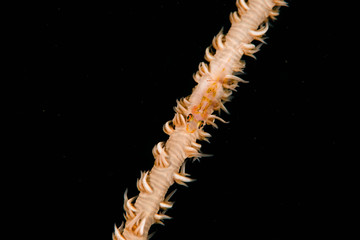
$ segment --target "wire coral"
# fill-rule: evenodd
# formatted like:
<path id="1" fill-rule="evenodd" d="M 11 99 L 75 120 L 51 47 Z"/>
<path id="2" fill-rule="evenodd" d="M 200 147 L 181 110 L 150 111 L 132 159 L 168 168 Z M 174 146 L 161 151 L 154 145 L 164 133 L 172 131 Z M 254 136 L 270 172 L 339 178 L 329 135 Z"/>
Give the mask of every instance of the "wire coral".
<path id="1" fill-rule="evenodd" d="M 245 63 L 241 59 L 243 55 L 253 57 L 264 42 L 264 35 L 269 28 L 268 19 L 274 20 L 279 13 L 279 7 L 287 5 L 283 0 L 236 0 L 238 10 L 230 14 L 231 27 L 226 35 L 221 30 L 212 42 L 212 46 L 207 48 L 205 52 L 205 58 L 209 63 L 200 62 L 198 71 L 192 76 L 197 84 L 191 95 L 177 101 L 174 118 L 166 123 L 163 128 L 164 132 L 170 136 L 166 142 L 161 142 L 154 146 L 152 152 L 155 159 L 154 166 L 150 171 L 142 172 L 137 182 L 137 187 L 140 193 L 137 197 L 128 198 L 126 191 L 124 195 L 125 224 L 115 228 L 113 235 L 113 240 L 143 240 L 148 239 L 148 231 L 154 223 L 163 224 L 162 220 L 171 218 L 165 214 L 167 209 L 173 207 L 170 198 L 174 193 L 167 194 L 169 187 L 175 183 L 183 185 L 193 181 L 185 171 L 185 159 L 190 158 L 199 158 L 207 155 L 200 152 L 201 144 L 197 141 L 207 141 L 211 134 L 204 131 L 204 126 L 209 125 L 217 127 L 215 120 L 226 122 L 213 113 L 223 111 L 228 112 L 224 104 L 229 101 L 231 95 L 239 83 L 247 82 L 236 75 L 244 71 Z M 252 43 L 253 39 L 262 42 L 256 46 Z"/>

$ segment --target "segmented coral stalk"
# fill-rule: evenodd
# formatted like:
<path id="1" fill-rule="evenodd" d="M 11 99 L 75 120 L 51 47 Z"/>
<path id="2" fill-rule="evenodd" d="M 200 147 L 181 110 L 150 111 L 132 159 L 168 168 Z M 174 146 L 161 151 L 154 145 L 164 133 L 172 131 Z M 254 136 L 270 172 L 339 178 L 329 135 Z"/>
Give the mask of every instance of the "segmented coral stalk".
<path id="1" fill-rule="evenodd" d="M 199 158 L 205 155 L 200 152 L 201 145 L 197 141 L 206 140 L 211 136 L 202 129 L 206 125 L 217 127 L 215 120 L 225 121 L 213 113 L 222 109 L 227 112 L 224 103 L 228 101 L 230 96 L 240 82 L 246 82 L 235 75 L 242 72 L 245 64 L 241 59 L 243 55 L 252 56 L 259 50 L 261 43 L 256 46 L 252 41 L 264 42 L 263 36 L 269 28 L 268 19 L 274 20 L 279 13 L 278 10 L 280 6 L 287 6 L 283 0 L 236 0 L 238 10 L 230 14 L 231 27 L 225 36 L 222 31 L 213 39 L 212 46 L 206 49 L 205 58 L 210 64 L 200 63 L 198 72 L 193 76 L 197 84 L 190 96 L 177 101 L 174 118 L 166 123 L 162 129 L 170 136 L 166 142 L 159 142 L 152 150 L 155 160 L 153 168 L 149 171 L 143 172 L 137 182 L 137 187 L 140 192 L 138 196 L 128 199 L 126 191 L 124 198 L 124 206 L 126 223 L 115 229 L 113 240 L 144 240 L 148 238 L 148 232 L 151 226 L 156 223 L 162 224 L 162 220 L 171 218 L 164 213 L 173 206 L 169 199 L 173 193 L 166 195 L 170 186 L 175 182 L 182 185 L 193 181 L 185 171 L 185 159 L 190 158 Z"/>

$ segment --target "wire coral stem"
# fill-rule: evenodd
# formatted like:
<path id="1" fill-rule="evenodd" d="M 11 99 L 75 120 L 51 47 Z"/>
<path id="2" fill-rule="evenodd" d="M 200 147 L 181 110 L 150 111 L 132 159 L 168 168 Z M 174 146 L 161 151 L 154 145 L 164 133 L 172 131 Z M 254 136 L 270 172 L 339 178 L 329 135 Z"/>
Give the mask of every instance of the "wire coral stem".
<path id="1" fill-rule="evenodd" d="M 216 127 L 215 120 L 226 122 L 212 113 L 216 111 L 225 110 L 224 103 L 230 100 L 230 96 L 240 82 L 246 82 L 233 74 L 243 71 L 244 63 L 240 61 L 243 55 L 251 56 L 259 50 L 259 46 L 252 44 L 253 39 L 263 43 L 263 36 L 268 29 L 268 18 L 274 19 L 278 14 L 279 7 L 287 4 L 281 0 L 236 0 L 238 10 L 230 15 L 231 27 L 226 36 L 221 32 L 214 38 L 212 46 L 216 51 L 215 55 L 207 48 L 205 58 L 209 61 L 209 65 L 200 62 L 199 70 L 194 76 L 194 80 L 198 83 L 190 96 L 177 101 L 174 118 L 166 123 L 163 128 L 164 132 L 168 134 L 169 138 L 166 143 L 160 142 L 152 149 L 155 160 L 154 165 L 151 171 L 141 172 L 140 177 L 137 182 L 137 187 L 140 192 L 138 196 L 128 199 L 126 191 L 124 196 L 125 224 L 115 228 L 112 240 L 144 240 L 149 238 L 148 231 L 154 223 L 163 224 L 162 220 L 171 218 L 164 213 L 173 205 L 169 200 L 173 193 L 166 195 L 170 186 L 175 182 L 186 186 L 187 182 L 193 181 L 185 171 L 185 159 L 190 158 L 196 159 L 207 155 L 200 153 L 201 144 L 196 141 L 201 140 L 207 141 L 210 135 L 203 130 L 205 125 Z"/>
<path id="2" fill-rule="evenodd" d="M 170 136 L 163 150 L 167 152 L 169 165 L 165 167 L 154 165 L 150 172 L 148 180 L 153 192 L 141 191 L 134 206 L 137 211 L 133 218 L 130 217 L 126 223 L 123 234 L 126 239 L 146 239 L 147 233 L 152 224 L 156 223 L 160 223 L 161 219 L 158 214 L 162 203 L 169 188 L 174 182 L 174 174 L 177 174 L 184 161 L 187 157 L 185 148 L 191 146 L 191 142 L 196 140 L 192 136 L 184 134 L 184 131 L 175 130 Z M 141 236 L 133 236 L 135 232 L 143 234 L 135 234 Z M 163 215 L 163 219 L 168 218 Z M 131 221 L 131 219 L 137 219 L 135 221 Z M 178 142 L 180 138 L 181 142 Z M 138 228 L 142 228 L 137 231 Z"/>

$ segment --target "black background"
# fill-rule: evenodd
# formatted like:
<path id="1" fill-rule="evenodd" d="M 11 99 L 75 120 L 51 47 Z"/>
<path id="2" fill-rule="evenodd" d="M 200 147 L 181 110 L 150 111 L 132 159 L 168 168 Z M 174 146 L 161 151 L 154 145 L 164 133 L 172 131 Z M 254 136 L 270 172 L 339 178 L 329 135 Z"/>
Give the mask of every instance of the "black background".
<path id="1" fill-rule="evenodd" d="M 229 28 L 228 14 L 236 9 L 234 0 L 171 0 L 155 1 L 121 1 L 66 4 L 61 3 L 20 5 L 15 8 L 13 19 L 16 62 L 14 73 L 10 79 L 11 130 L 12 134 L 8 141 L 13 146 L 9 167 L 4 167 L 11 216 L 8 221 L 14 227 L 11 234 L 39 239 L 110 239 L 114 223 L 120 224 L 123 220 L 123 192 L 128 188 L 130 197 L 137 195 L 136 182 L 141 170 L 150 170 L 153 164 L 152 148 L 157 142 L 166 140 L 167 136 L 162 131 L 162 125 L 174 115 L 175 100 L 190 94 L 195 85 L 192 76 L 213 38 L 223 26 Z M 342 170 L 336 168 L 337 162 L 342 160 L 340 149 L 342 129 L 339 125 L 342 108 L 338 100 L 342 93 L 337 84 L 339 59 L 335 57 L 334 47 L 341 27 L 327 21 L 337 6 L 330 4 L 309 5 L 308 1 L 289 1 L 289 8 L 282 8 L 279 16 L 267 33 L 267 42 L 256 55 L 257 59 L 245 58 L 247 64 L 243 78 L 251 83 L 241 85 L 232 102 L 225 104 L 231 115 L 220 114 L 229 124 L 219 123 L 219 130 L 206 128 L 212 135 L 211 144 L 204 143 L 201 151 L 215 155 L 187 165 L 187 171 L 197 180 L 187 188 L 180 186 L 173 199 L 176 203 L 168 213 L 174 219 L 166 221 L 165 227 L 156 226 L 154 239 L 300 239 L 337 233 L 338 229 L 334 226 L 335 216 L 342 210 L 336 209 L 334 189 L 341 188 L 337 180 Z"/>

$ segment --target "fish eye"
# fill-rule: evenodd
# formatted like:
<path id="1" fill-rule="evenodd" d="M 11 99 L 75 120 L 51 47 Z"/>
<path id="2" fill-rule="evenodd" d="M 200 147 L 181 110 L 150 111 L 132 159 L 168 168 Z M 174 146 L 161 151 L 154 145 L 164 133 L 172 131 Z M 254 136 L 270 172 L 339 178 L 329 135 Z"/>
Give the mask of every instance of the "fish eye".
<path id="1" fill-rule="evenodd" d="M 200 129 L 205 125 L 203 120 L 202 120 L 197 123 L 198 129 Z"/>
<path id="2" fill-rule="evenodd" d="M 191 113 L 187 116 L 186 121 L 189 122 L 193 120 L 193 115 Z"/>

